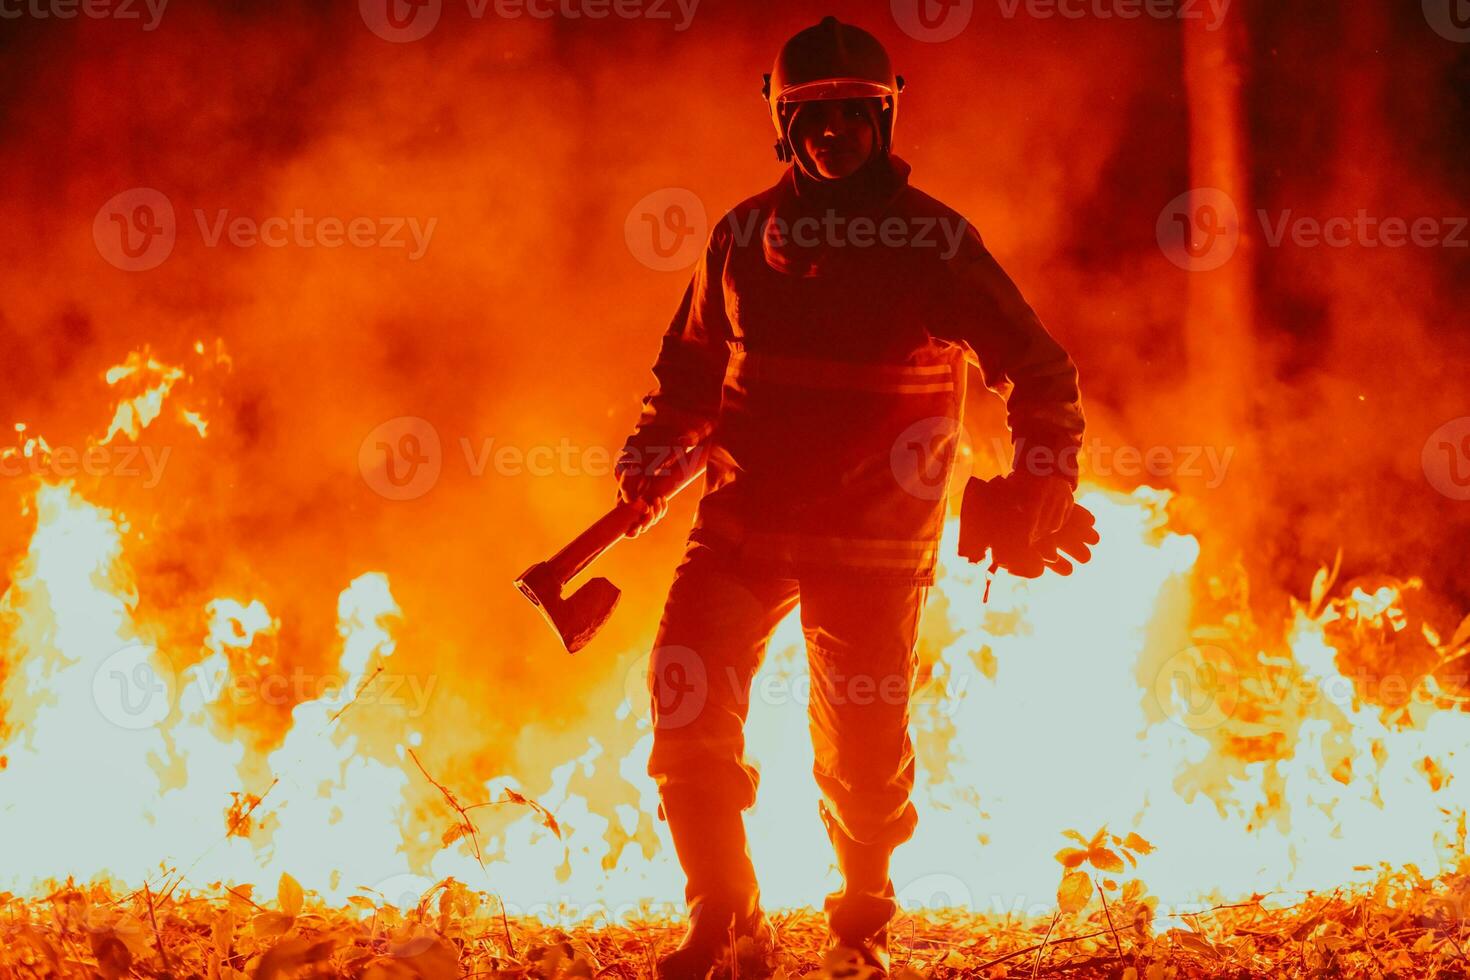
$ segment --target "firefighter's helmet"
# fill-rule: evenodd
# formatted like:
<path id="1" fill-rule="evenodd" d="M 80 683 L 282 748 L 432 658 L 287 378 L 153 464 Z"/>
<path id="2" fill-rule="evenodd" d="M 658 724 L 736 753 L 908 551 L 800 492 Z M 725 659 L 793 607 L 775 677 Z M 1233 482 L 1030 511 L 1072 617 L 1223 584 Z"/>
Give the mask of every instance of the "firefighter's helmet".
<path id="1" fill-rule="evenodd" d="M 783 163 L 793 159 L 790 131 L 796 108 L 803 102 L 860 98 L 876 100 L 880 144 L 883 152 L 891 151 L 899 94 L 905 85 L 902 76 L 895 75 L 887 52 L 877 38 L 862 29 L 828 16 L 816 25 L 798 32 L 781 47 L 771 73 L 766 75 L 764 91 L 777 134 L 776 154 Z"/>

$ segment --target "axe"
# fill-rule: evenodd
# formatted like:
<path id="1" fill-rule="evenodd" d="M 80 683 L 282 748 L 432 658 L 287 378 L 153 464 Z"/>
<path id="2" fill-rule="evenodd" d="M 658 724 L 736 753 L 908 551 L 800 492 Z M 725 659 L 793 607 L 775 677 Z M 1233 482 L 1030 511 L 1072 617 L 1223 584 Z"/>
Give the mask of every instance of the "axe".
<path id="1" fill-rule="evenodd" d="M 643 510 L 639 504 L 621 501 L 549 559 L 533 564 L 515 580 L 515 585 L 540 611 L 570 653 L 579 651 L 597 634 L 610 617 L 621 595 L 620 590 L 604 577 L 591 579 L 569 595 L 563 594 L 572 579 L 626 535 L 642 516 Z M 705 473 L 707 452 L 703 446 L 677 452 L 668 464 L 659 470 L 659 475 L 679 480 L 666 495 L 676 495 Z"/>

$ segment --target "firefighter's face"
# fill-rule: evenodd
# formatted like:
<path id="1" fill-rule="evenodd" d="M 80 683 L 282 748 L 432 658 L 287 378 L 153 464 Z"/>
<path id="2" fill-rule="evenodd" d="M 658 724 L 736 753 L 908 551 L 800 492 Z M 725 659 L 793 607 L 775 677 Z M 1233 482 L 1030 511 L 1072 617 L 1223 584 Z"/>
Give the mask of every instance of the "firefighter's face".
<path id="1" fill-rule="evenodd" d="M 873 151 L 875 134 L 869 110 L 860 99 L 814 101 L 802 107 L 796 119 L 792 139 L 802 148 L 807 159 L 813 162 L 821 176 L 828 179 L 839 179 L 854 173 L 866 163 Z"/>

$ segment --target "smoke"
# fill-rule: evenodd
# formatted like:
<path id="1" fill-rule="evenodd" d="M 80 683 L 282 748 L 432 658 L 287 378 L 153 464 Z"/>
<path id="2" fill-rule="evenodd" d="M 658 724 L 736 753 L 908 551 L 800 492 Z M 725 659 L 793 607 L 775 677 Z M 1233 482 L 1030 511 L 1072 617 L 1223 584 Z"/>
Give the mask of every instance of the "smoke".
<path id="1" fill-rule="evenodd" d="M 137 348 L 191 373 L 138 442 L 172 451 L 160 482 L 97 478 L 88 495 L 126 515 L 140 606 L 180 649 L 197 649 L 209 598 L 260 599 L 280 622 L 280 662 L 324 669 L 334 661 L 337 593 L 364 571 L 386 572 L 404 617 L 398 656 L 440 679 L 423 757 L 433 770 L 480 778 L 529 765 L 524 730 L 574 733 L 585 720 L 585 696 L 619 674 L 649 642 L 693 509 L 687 498 L 654 533 L 609 555 L 601 571 L 626 590 L 622 606 L 599 643 L 570 661 L 510 582 L 602 513 L 614 497 L 607 459 L 632 426 L 660 335 L 682 292 L 688 269 L 650 269 L 624 230 L 635 202 L 674 187 L 693 192 L 712 220 L 778 177 L 758 79 L 784 36 L 832 11 L 882 35 L 909 82 L 896 139 L 919 185 L 968 216 L 1081 367 L 1092 434 L 1109 447 L 1200 449 L 1183 338 L 1190 274 L 1167 262 L 1154 235 L 1160 209 L 1190 186 L 1188 109 L 1176 21 L 1014 16 L 980 3 L 967 30 L 944 44 L 911 39 L 871 5 L 790 3 L 779 10 L 704 0 L 685 30 L 653 18 L 504 18 L 451 2 L 426 38 L 401 44 L 382 40 L 353 8 L 224 3 L 169 6 L 154 30 L 116 19 L 28 18 L 10 23 L 1 61 L 0 157 L 9 185 L 0 267 L 0 320 L 9 338 L 3 399 L 8 416 L 57 445 L 81 446 L 107 425 L 116 396 L 102 374 Z M 1168 474 L 1097 474 L 1105 483 L 1190 483 L 1208 512 L 1269 498 L 1266 522 L 1230 542 L 1272 591 L 1301 591 L 1315 566 L 1343 547 L 1349 571 L 1419 574 L 1462 608 L 1469 595 L 1465 506 L 1435 493 L 1420 470 L 1420 449 L 1438 424 L 1465 413 L 1464 260 L 1444 249 L 1255 248 L 1257 375 L 1237 379 L 1260 427 L 1214 488 Z M 1466 53 L 1406 14 L 1383 14 L 1383 36 L 1354 36 L 1337 8 L 1276 10 L 1254 3 L 1248 86 L 1254 208 L 1409 217 L 1463 213 Z M 99 208 L 136 187 L 161 193 L 176 215 L 173 251 L 153 269 L 124 271 L 93 236 Z M 403 417 L 426 420 L 439 440 L 440 475 L 422 495 L 393 500 L 363 472 L 379 441 L 399 448 Z M 5 554 L 24 549 L 23 481 L 7 480 Z M 997 405 L 974 398 L 976 431 L 999 434 Z M 361 224 L 363 244 L 331 244 L 330 221 Z M 183 406 L 209 420 L 204 439 L 174 411 Z"/>

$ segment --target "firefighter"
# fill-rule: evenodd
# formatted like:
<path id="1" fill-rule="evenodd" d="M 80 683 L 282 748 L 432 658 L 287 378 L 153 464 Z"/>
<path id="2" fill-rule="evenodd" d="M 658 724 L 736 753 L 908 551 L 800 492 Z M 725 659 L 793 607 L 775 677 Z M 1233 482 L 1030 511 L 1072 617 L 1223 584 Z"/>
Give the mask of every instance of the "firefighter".
<path id="1" fill-rule="evenodd" d="M 961 215 L 909 184 L 909 166 L 892 152 L 901 81 L 873 35 L 830 17 L 792 37 L 780 50 L 765 89 L 785 171 L 777 184 L 738 205 L 715 226 L 657 354 L 654 387 L 618 460 L 619 495 L 642 508 L 639 535 L 666 513 L 674 449 L 703 446 L 708 463 L 703 496 L 664 608 L 649 669 L 654 741 L 648 766 L 686 881 L 689 926 L 681 945 L 658 963 L 661 978 L 703 977 L 735 949 L 767 964 L 775 936 L 761 906 L 742 818 L 757 796 L 758 773 L 745 758 L 743 734 L 751 683 L 773 630 L 798 604 L 812 678 L 809 720 L 824 822 L 844 884 L 823 903 L 832 938 L 882 974 L 888 970 L 887 926 L 897 906 L 888 868 L 892 851 L 915 833 L 914 754 L 908 730 L 921 612 L 935 575 L 949 482 L 961 429 L 968 364 L 978 365 L 988 388 L 1005 391 L 1016 458 L 1006 483 L 1022 541 L 1043 542 L 1069 520 L 1083 423 L 1075 367 Z M 961 532 L 984 502 L 967 484 L 961 508 Z"/>

